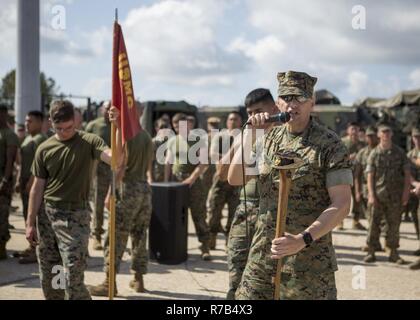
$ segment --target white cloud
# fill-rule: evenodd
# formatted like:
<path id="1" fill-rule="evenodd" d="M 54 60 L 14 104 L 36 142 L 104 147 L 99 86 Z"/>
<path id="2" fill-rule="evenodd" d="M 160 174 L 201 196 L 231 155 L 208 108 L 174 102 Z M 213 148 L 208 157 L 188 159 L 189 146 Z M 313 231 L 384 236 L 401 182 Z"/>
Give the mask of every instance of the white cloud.
<path id="1" fill-rule="evenodd" d="M 405 64 L 420 63 L 420 32 L 420 21 L 419 17 L 420 11 L 418 2 L 412 0 L 402 3 L 390 0 L 378 2 L 362 0 L 358 1 L 306 1 L 301 0 L 289 1 L 262 0 L 260 1 L 249 1 L 250 23 L 258 29 L 269 34 L 275 35 L 282 41 L 288 45 L 288 52 L 295 58 L 311 61 L 320 60 L 349 65 L 364 63 L 384 63 Z M 366 9 L 366 30 L 353 30 L 351 24 L 353 16 L 351 8 L 357 4 L 362 4 Z"/>
<path id="2" fill-rule="evenodd" d="M 367 74 L 358 70 L 350 72 L 347 78 L 348 84 L 347 90 L 352 96 L 357 97 L 365 97 L 370 96 L 374 97 L 387 98 L 402 90 L 401 85 L 401 79 L 395 75 L 391 75 L 386 77 L 382 79 L 373 79 Z"/>
<path id="3" fill-rule="evenodd" d="M 420 68 L 414 70 L 410 73 L 409 78 L 411 82 L 411 87 L 414 88 L 420 88 Z"/>
<path id="4" fill-rule="evenodd" d="M 233 75 L 242 72 L 246 69 L 246 59 L 242 54 L 238 54 L 227 51 L 218 43 L 215 32 L 218 18 L 222 16 L 226 5 L 224 1 L 181 1 L 170 0 L 159 2 L 148 7 L 142 7 L 131 10 L 123 24 L 123 29 L 132 67 L 137 70 L 139 74 L 151 81 L 171 83 L 181 85 L 204 86 L 229 86 L 233 80 Z"/>
<path id="5" fill-rule="evenodd" d="M 260 39 L 259 39 L 254 43 L 248 41 L 242 37 L 237 38 L 231 43 L 229 47 L 229 51 L 234 52 L 242 52 L 246 56 L 253 59 L 261 66 L 272 67 L 273 63 L 280 60 L 285 50 L 285 46 L 275 35 L 269 35 Z"/>
<path id="6" fill-rule="evenodd" d="M 17 43 L 16 39 L 17 35 L 16 24 L 17 26 L 17 14 L 16 1 L 6 0 L 2 2 L 2 7 L 0 11 L 0 35 L 1 43 L 0 58 L 15 61 L 15 56 Z"/>
<path id="7" fill-rule="evenodd" d="M 52 28 L 50 23 L 51 13 L 51 9 L 55 4 L 70 5 L 74 2 L 71 0 L 47 0 L 41 1 L 40 8 L 41 13 L 40 40 L 40 47 L 42 55 L 58 55 L 63 62 L 76 64 L 86 62 L 104 53 L 104 48 L 108 40 L 109 44 L 111 31 L 104 27 L 98 29 L 92 32 L 82 32 L 77 40 L 68 34 L 68 30 L 56 30 Z M 16 1 L 8 0 L 3 0 L 2 5 L 2 9 L 0 12 L 0 37 L 2 40 L 2 46 L 0 52 L 0 57 L 11 60 L 9 64 L 14 66 L 17 52 L 17 5 Z"/>
<path id="8" fill-rule="evenodd" d="M 365 90 L 368 83 L 368 75 L 362 72 L 358 71 L 352 71 L 348 76 L 349 87 L 348 89 L 351 94 L 355 96 L 359 96 L 362 95 L 364 90 Z"/>
<path id="9" fill-rule="evenodd" d="M 82 95 L 90 96 L 100 100 L 110 99 L 111 95 L 112 86 L 112 82 L 110 77 L 94 77 L 87 81 L 87 82 L 82 91 Z M 109 94 L 107 95 L 104 93 L 108 92 Z"/>
<path id="10" fill-rule="evenodd" d="M 384 0 L 380 2 L 361 0 L 349 0 L 342 2 L 330 0 L 306 1 L 246 0 L 159 0 L 147 5 L 132 4 L 126 19 L 121 20 L 132 69 L 136 95 L 150 99 L 187 99 L 193 103 L 212 104 L 238 103 L 248 91 L 258 86 L 275 89 L 277 85 L 276 76 L 278 71 L 301 70 L 319 78 L 316 89 L 328 89 L 337 94 L 342 101 L 351 102 L 362 96 L 391 96 L 403 86 L 420 87 L 420 5 L 417 0 L 406 0 L 403 4 L 395 0 Z M 66 30 L 58 31 L 51 28 L 51 8 L 57 4 L 82 10 L 84 6 L 79 2 L 73 4 L 73 0 L 42 0 L 41 5 L 41 40 L 42 62 L 60 82 L 64 91 L 75 91 L 88 95 L 106 97 L 109 92 L 109 80 L 104 78 L 110 67 L 112 32 L 111 28 L 101 27 L 103 19 L 99 19 L 93 29 L 82 29 L 85 23 L 75 16 Z M 16 0 L 1 0 L 2 6 L 0 13 L 0 36 L 2 40 L 0 72 L 6 72 L 5 66 L 14 67 L 16 56 Z M 352 6 L 358 4 L 365 5 L 367 16 L 366 31 L 352 30 Z M 63 69 L 72 71 L 77 67 L 77 75 L 63 76 Z"/>
<path id="11" fill-rule="evenodd" d="M 92 32 L 82 32 L 79 36 L 77 40 L 70 36 L 67 30 L 55 30 L 49 27 L 41 26 L 41 52 L 45 55 L 56 55 L 62 62 L 74 64 L 78 64 L 90 62 L 95 58 L 104 54 L 107 46 L 111 49 L 111 37 L 112 33 L 110 29 L 105 27 L 102 27 Z"/>

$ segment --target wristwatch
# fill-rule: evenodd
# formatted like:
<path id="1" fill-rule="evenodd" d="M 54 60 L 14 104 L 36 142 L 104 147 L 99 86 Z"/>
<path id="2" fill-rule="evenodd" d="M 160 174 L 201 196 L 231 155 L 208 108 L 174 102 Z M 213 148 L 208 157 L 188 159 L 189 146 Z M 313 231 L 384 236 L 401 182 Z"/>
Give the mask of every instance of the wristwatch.
<path id="1" fill-rule="evenodd" d="M 310 233 L 306 231 L 305 231 L 301 233 L 303 237 L 303 239 L 306 245 L 306 248 L 308 248 L 313 242 L 314 241 Z"/>

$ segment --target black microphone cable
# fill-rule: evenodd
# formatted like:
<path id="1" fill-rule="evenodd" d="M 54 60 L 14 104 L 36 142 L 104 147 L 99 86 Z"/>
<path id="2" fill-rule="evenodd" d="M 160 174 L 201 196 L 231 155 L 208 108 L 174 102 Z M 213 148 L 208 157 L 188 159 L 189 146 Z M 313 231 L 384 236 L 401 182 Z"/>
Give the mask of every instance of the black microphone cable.
<path id="1" fill-rule="evenodd" d="M 246 183 L 245 167 L 244 150 L 244 143 L 243 139 L 244 135 L 244 131 L 247 125 L 252 124 L 248 121 L 242 126 L 241 131 L 241 145 L 242 177 L 243 181 L 242 182 L 242 186 L 244 197 L 245 225 L 246 223 L 246 240 L 248 251 L 248 256 L 250 251 L 251 241 L 250 236 L 249 223 L 248 219 L 249 217 L 247 209 Z M 267 122 L 279 122 L 282 124 L 287 123 L 290 119 L 290 113 L 286 112 L 282 112 L 277 114 L 270 116 Z"/>
<path id="2" fill-rule="evenodd" d="M 249 228 L 248 216 L 247 207 L 246 186 L 245 166 L 244 151 L 244 140 L 243 142 L 244 135 L 244 131 L 249 123 L 245 123 L 241 129 L 241 149 L 242 173 L 242 177 L 243 181 L 242 182 L 242 187 L 244 198 L 244 207 L 245 217 L 246 235 L 247 253 L 248 251 L 247 256 L 249 255 L 250 245 L 251 245 L 250 241 Z"/>

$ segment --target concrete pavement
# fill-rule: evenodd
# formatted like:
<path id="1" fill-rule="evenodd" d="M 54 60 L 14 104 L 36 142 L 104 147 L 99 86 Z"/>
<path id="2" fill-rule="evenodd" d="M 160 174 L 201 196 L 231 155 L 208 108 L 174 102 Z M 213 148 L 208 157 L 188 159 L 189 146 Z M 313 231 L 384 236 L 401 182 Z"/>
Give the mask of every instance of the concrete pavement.
<path id="1" fill-rule="evenodd" d="M 129 254 L 125 253 L 121 267 L 121 271 L 117 278 L 117 283 L 119 294 L 118 299 L 224 299 L 228 288 L 228 276 L 224 246 L 224 237 L 220 234 L 217 241 L 217 250 L 211 252 L 213 260 L 209 262 L 201 261 L 199 253 L 199 244 L 194 234 L 193 224 L 190 218 L 189 225 L 188 247 L 189 257 L 186 262 L 178 265 L 164 265 L 151 261 L 149 265 L 149 272 L 144 278 L 147 292 L 140 294 L 131 291 L 128 285 L 132 277 L 129 272 Z M 351 218 L 345 220 L 346 231 L 335 231 L 333 236 L 339 264 L 339 270 L 336 274 L 339 299 L 420 299 L 420 271 L 410 271 L 406 265 L 399 266 L 388 262 L 386 254 L 382 253 L 377 254 L 378 262 L 368 265 L 363 262 L 364 253 L 360 251 L 360 247 L 365 243 L 367 232 L 350 230 Z M 0 300 L 7 299 L 44 299 L 39 284 L 38 264 L 24 265 L 17 264 L 18 259 L 11 257 L 4 261 L 0 261 Z M 24 250 L 27 245 L 24 234 L 24 225 L 22 216 L 19 211 L 11 214 L 9 221 L 16 228 L 11 231 L 12 237 L 7 246 L 9 257 L 15 251 Z M 413 223 L 403 222 L 401 229 L 401 256 L 410 263 L 416 259 L 411 253 L 418 248 L 419 244 L 416 238 Z M 86 283 L 94 285 L 99 283 L 105 278 L 102 270 L 103 260 L 102 251 L 93 251 L 90 243 L 90 253 L 89 266 L 85 275 Z M 19 200 L 15 198 L 13 204 L 19 206 Z"/>

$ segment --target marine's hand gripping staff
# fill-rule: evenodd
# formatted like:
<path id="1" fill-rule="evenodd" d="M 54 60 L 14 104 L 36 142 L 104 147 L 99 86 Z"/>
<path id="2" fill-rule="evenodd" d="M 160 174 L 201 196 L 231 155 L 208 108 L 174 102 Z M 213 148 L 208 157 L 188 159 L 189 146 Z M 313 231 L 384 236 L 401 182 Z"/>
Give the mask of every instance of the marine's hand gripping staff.
<path id="1" fill-rule="evenodd" d="M 303 161 L 295 152 L 286 150 L 280 150 L 277 154 L 276 160 L 272 165 L 272 167 L 279 170 L 279 193 L 277 210 L 276 229 L 276 238 L 283 236 L 285 232 L 288 202 L 289 193 L 292 181 L 291 180 L 293 172 L 303 164 Z M 282 259 L 279 259 L 277 263 L 277 268 L 275 276 L 273 280 L 275 287 L 275 293 L 274 300 L 280 300 L 280 287 L 281 277 Z"/>

